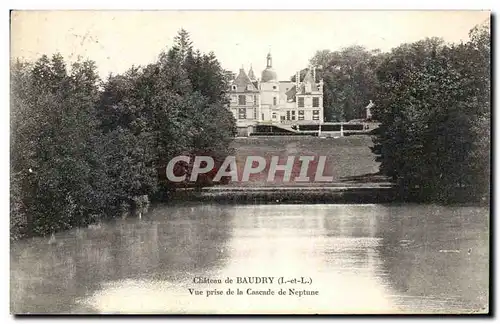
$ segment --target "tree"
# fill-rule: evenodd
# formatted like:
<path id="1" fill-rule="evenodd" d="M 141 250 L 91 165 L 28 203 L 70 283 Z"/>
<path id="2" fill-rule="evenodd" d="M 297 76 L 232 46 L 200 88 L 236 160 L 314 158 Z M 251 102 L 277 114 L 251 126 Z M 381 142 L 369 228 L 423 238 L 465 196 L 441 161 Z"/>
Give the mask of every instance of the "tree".
<path id="1" fill-rule="evenodd" d="M 205 54 L 194 50 L 188 32 L 181 30 L 175 40 L 173 47 L 160 54 L 158 61 L 143 68 L 133 68 L 123 75 L 111 77 L 105 85 L 99 110 L 103 132 L 119 132 L 120 136 L 115 133 L 115 139 L 126 142 L 130 135 L 147 139 L 148 141 L 136 140 L 126 145 L 137 145 L 144 149 L 144 154 L 136 156 L 135 163 L 143 163 L 149 176 L 141 177 L 143 192 L 130 192 L 124 187 L 120 192 L 128 192 L 125 196 L 132 201 L 135 194 L 154 195 L 165 183 L 162 178 L 152 176 L 150 170 L 157 170 L 161 175 L 170 159 L 178 155 L 199 152 L 208 152 L 225 157 L 229 152 L 228 148 L 235 134 L 235 123 L 231 113 L 227 110 L 226 75 L 213 53 Z M 132 177 L 139 177 L 125 171 L 120 177 L 124 178 L 127 174 Z M 151 186 L 151 177 L 155 178 L 156 186 Z M 127 189 L 130 181 L 121 181 Z M 123 152 L 134 151 L 130 147 Z M 111 165 L 110 169 L 118 169 Z"/>
<path id="2" fill-rule="evenodd" d="M 404 44 L 394 49 L 384 60 L 377 70 L 378 80 L 375 115 L 381 122 L 376 139 L 374 150 L 379 156 L 382 172 L 392 177 L 404 198 L 432 200 L 443 202 L 462 199 L 475 200 L 486 196 L 488 191 L 489 167 L 489 55 L 488 30 L 483 28 L 471 33 L 471 40 L 465 44 L 445 44 L 441 39 L 428 39 L 410 44 Z"/>
<path id="3" fill-rule="evenodd" d="M 100 196 L 103 189 L 100 185 L 102 167 L 96 152 L 99 135 L 95 113 L 95 105 L 98 94 L 97 83 L 98 79 L 94 64 L 89 61 L 74 63 L 68 71 L 61 55 L 55 55 L 50 59 L 45 55 L 33 64 L 16 63 L 13 68 L 12 87 L 12 140 L 11 144 L 12 154 L 11 166 L 14 208 L 10 219 L 24 219 L 23 228 L 27 234 L 45 234 L 89 222 L 91 218 L 100 213 L 104 204 Z"/>
<path id="4" fill-rule="evenodd" d="M 317 80 L 324 79 L 324 114 L 327 121 L 348 121 L 354 119 L 364 118 L 365 107 L 374 97 L 374 93 L 377 81 L 375 71 L 382 57 L 379 51 L 369 51 L 360 46 L 350 46 L 339 51 L 319 50 L 310 61 L 310 65 L 317 67 Z M 307 70 L 308 69 L 301 71 L 301 79 Z M 291 80 L 295 80 L 294 76 Z"/>

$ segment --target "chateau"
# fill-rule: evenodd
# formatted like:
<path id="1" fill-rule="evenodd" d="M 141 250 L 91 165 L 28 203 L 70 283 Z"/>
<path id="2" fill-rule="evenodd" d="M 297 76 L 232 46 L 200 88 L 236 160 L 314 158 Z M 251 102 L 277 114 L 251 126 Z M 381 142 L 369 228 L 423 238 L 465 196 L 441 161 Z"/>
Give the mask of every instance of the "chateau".
<path id="1" fill-rule="evenodd" d="M 231 83 L 229 91 L 230 99 L 230 108 L 235 118 L 240 133 L 250 133 L 253 127 L 258 124 L 271 124 L 285 126 L 295 124 L 319 124 L 323 122 L 323 80 L 316 82 L 316 75 L 315 68 L 310 68 L 302 80 L 300 80 L 300 72 L 296 72 L 296 81 L 279 81 L 277 74 L 272 67 L 272 58 L 270 52 L 267 56 L 267 67 L 262 71 L 260 79 L 256 79 L 252 66 L 247 74 L 242 67 L 237 76 Z"/>

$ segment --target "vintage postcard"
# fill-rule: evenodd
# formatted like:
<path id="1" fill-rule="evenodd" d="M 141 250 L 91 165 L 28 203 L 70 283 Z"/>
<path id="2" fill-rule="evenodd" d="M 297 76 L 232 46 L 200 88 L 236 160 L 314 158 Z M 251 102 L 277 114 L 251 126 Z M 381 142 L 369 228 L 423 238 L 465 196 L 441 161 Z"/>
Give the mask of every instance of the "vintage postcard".
<path id="1" fill-rule="evenodd" d="M 490 232 L 491 35 L 490 11 L 32 11 L 11 10 L 10 111 L 10 312 L 18 314 L 486 314 L 490 312 Z"/>

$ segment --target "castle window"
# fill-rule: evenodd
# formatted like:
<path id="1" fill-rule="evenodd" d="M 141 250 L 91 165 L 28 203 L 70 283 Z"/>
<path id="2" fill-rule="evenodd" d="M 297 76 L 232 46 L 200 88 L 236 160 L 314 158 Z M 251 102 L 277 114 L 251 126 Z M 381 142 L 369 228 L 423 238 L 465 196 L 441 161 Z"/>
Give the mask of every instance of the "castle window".
<path id="1" fill-rule="evenodd" d="M 313 107 L 319 107 L 319 98 L 317 97 L 313 97 Z"/>
<path id="2" fill-rule="evenodd" d="M 314 115 L 312 118 L 312 120 L 318 121 L 319 120 L 319 116 L 318 115 Z"/>
<path id="3" fill-rule="evenodd" d="M 304 97 L 299 97 L 298 100 L 298 107 L 302 108 L 303 106 L 304 108 Z"/>
<path id="4" fill-rule="evenodd" d="M 276 113 L 272 113 L 272 119 L 276 119 L 277 118 L 277 114 Z"/>
<path id="5" fill-rule="evenodd" d="M 319 110 L 313 110 L 313 115 L 319 115 Z"/>
<path id="6" fill-rule="evenodd" d="M 299 110 L 298 113 L 299 117 L 301 114 L 303 117 L 304 113 L 304 110 Z"/>
<path id="7" fill-rule="evenodd" d="M 246 119 L 246 109 L 244 108 L 239 108 L 238 120 L 239 119 Z"/>
<path id="8" fill-rule="evenodd" d="M 246 105 L 246 96 L 244 95 L 239 95 L 238 98 L 238 104 L 241 105 Z"/>
<path id="9" fill-rule="evenodd" d="M 277 105 L 277 98 L 275 97 L 273 97 L 273 105 Z"/>
<path id="10" fill-rule="evenodd" d="M 304 115 L 299 115 L 298 118 L 298 120 L 304 120 Z"/>

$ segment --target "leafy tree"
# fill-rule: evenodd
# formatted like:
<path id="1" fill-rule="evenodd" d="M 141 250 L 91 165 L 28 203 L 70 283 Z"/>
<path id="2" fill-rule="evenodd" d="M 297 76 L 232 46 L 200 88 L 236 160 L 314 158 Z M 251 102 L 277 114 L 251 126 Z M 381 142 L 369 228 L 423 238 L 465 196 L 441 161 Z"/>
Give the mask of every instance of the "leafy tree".
<path id="1" fill-rule="evenodd" d="M 98 79 L 93 62 L 79 62 L 71 65 L 69 72 L 60 54 L 50 58 L 43 56 L 32 65 L 16 63 L 13 68 L 11 89 L 12 93 L 11 120 L 12 129 L 11 150 L 11 181 L 14 206 L 11 219 L 24 219 L 23 227 L 26 233 L 45 234 L 76 225 L 85 224 L 102 211 L 103 203 L 101 195 L 103 189 L 100 185 L 102 167 L 96 151 L 99 135 L 95 113 L 95 105 L 98 94 L 97 84 Z"/>
<path id="2" fill-rule="evenodd" d="M 328 50 L 318 50 L 310 61 L 311 65 L 317 67 L 316 78 L 324 80 L 324 114 L 327 121 L 348 121 L 354 119 L 365 118 L 365 106 L 374 98 L 377 81 L 375 71 L 383 56 L 379 51 L 369 51 L 360 46 L 351 46 L 338 51 L 332 52 Z M 301 71 L 301 79 L 305 74 L 306 70 Z M 295 76 L 291 78 L 295 81 Z"/>
<path id="3" fill-rule="evenodd" d="M 144 149 L 144 154 L 136 156 L 135 163 L 143 163 L 149 176 L 141 177 L 143 192 L 129 193 L 121 196 L 133 200 L 136 194 L 152 195 L 159 189 L 151 185 L 153 178 L 159 186 L 164 184 L 161 178 L 157 179 L 150 170 L 157 170 L 161 175 L 169 160 L 178 155 L 197 152 L 209 152 L 223 156 L 229 154 L 228 147 L 234 135 L 235 121 L 227 108 L 226 75 L 213 53 L 205 54 L 194 50 L 188 33 L 182 29 L 175 39 L 174 46 L 160 55 L 158 61 L 143 68 L 133 68 L 123 75 L 110 77 L 105 85 L 99 110 L 103 131 L 112 133 L 118 130 L 123 142 L 126 138 L 124 134 L 147 138 L 146 142 L 136 140 L 132 145 L 137 145 Z M 121 181 L 127 189 L 130 181 Z M 139 177 L 129 172 L 124 172 L 130 176 Z M 110 171 L 118 168 L 110 166 Z M 125 148 L 125 153 L 132 150 Z M 121 192 L 128 191 L 122 188 Z"/>
<path id="4" fill-rule="evenodd" d="M 444 202 L 463 199 L 473 200 L 485 197 L 488 191 L 489 165 L 489 114 L 490 110 L 489 97 L 489 31 L 484 28 L 476 28 L 471 34 L 471 40 L 464 44 L 453 45 L 445 44 L 441 39 L 428 39 L 410 44 L 403 44 L 389 53 L 377 70 L 378 84 L 377 88 L 375 116 L 381 121 L 374 151 L 378 154 L 381 162 L 381 171 L 393 178 L 404 198 L 431 200 Z"/>

